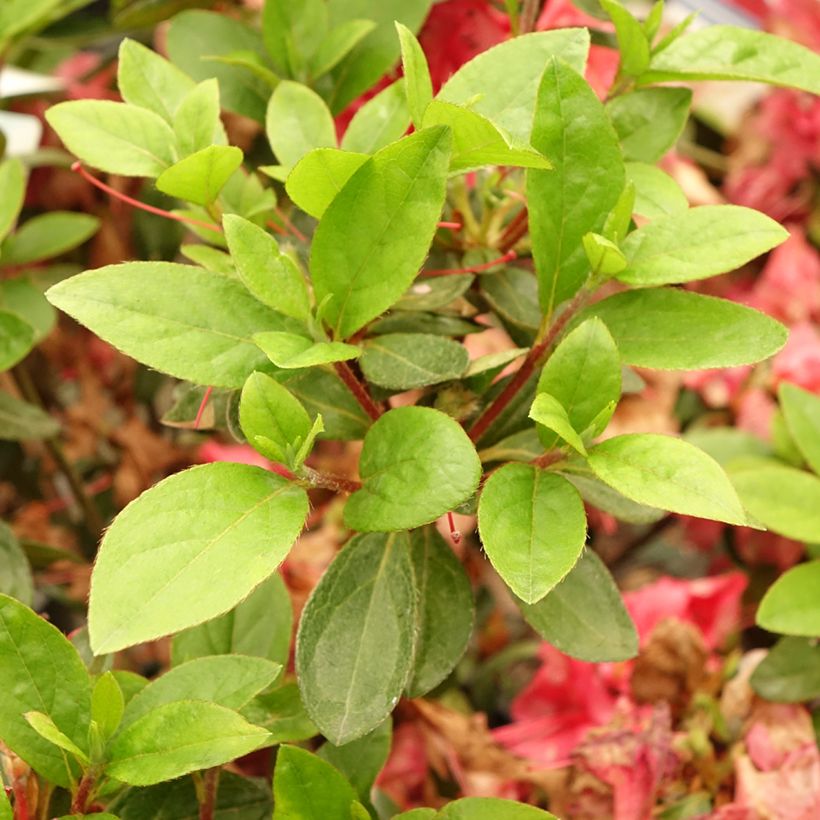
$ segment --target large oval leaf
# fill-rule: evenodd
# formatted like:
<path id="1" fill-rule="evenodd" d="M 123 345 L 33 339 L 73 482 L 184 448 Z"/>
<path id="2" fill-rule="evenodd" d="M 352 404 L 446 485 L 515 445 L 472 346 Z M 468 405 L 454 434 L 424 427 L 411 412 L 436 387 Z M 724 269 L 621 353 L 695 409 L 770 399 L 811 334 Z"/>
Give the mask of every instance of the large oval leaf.
<path id="1" fill-rule="evenodd" d="M 90 641 L 96 654 L 103 654 L 189 627 L 224 613 L 239 602 L 276 569 L 301 531 L 308 509 L 306 491 L 279 476 L 256 467 L 222 462 L 195 467 L 163 480 L 130 504 L 117 516 L 103 538 L 92 578 L 89 614 Z"/>

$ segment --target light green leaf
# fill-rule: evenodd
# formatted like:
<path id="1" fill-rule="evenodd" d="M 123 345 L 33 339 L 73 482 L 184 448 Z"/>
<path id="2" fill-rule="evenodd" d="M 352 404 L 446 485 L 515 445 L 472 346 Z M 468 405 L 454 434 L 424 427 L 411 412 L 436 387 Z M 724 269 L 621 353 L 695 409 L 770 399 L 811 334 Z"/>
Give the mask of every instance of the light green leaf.
<path id="1" fill-rule="evenodd" d="M 584 235 L 582 239 L 584 250 L 590 267 L 594 275 L 608 277 L 619 273 L 627 267 L 627 261 L 618 245 L 601 235 L 591 232 Z"/>
<path id="2" fill-rule="evenodd" d="M 263 229 L 249 221 L 238 216 L 230 214 L 224 217 L 223 222 L 228 247 L 240 277 L 252 294 L 263 303 L 282 314 L 304 321 L 310 315 L 310 304 L 308 291 L 303 275 L 291 258 L 281 253 L 275 239 Z"/>
<path id="3" fill-rule="evenodd" d="M 156 177 L 175 161 L 173 150 L 175 138 L 170 126 L 158 115 L 149 110 L 127 104 L 104 100 L 77 100 L 57 104 L 46 111 L 46 119 L 71 153 L 90 166 L 109 173 L 140 177 Z"/>
<path id="4" fill-rule="evenodd" d="M 629 168 L 627 163 L 625 167 L 627 174 L 627 182 L 615 205 L 606 218 L 602 235 L 612 242 L 619 245 L 623 240 L 629 231 L 635 204 L 636 193 L 634 184 L 629 180 L 628 175 Z"/>
<path id="5" fill-rule="evenodd" d="M 405 390 L 439 383 L 461 377 L 467 368 L 469 357 L 466 348 L 458 342 L 439 336 L 424 334 L 385 334 L 369 340 L 364 347 L 360 363 L 364 375 L 368 382 L 393 390 Z"/>
<path id="6" fill-rule="evenodd" d="M 204 206 L 212 204 L 230 177 L 242 163 L 243 155 L 241 149 L 231 146 L 212 145 L 188 156 L 165 170 L 156 181 L 156 187 L 168 195 Z"/>
<path id="7" fill-rule="evenodd" d="M 676 289 L 665 288 L 636 290 L 617 294 L 597 303 L 582 313 L 580 319 L 595 315 L 605 323 L 616 343 L 624 362 L 634 366 L 665 369 L 693 369 L 736 366 L 760 361 L 774 354 L 786 343 L 787 331 L 782 325 L 759 311 L 725 300 Z"/>
<path id="8" fill-rule="evenodd" d="M 564 578 L 579 558 L 586 539 L 586 517 L 581 499 L 574 487 L 562 477 L 527 464 L 508 464 L 493 472 L 484 485 L 480 498 L 478 512 L 479 530 L 483 546 L 492 564 L 514 593 L 528 603 L 534 603 L 542 598 Z"/>
<path id="9" fill-rule="evenodd" d="M 53 211 L 35 217 L 27 221 L 12 235 L 6 239 L 2 246 L 2 264 L 20 265 L 43 260 L 59 255 L 82 244 L 96 232 L 100 223 L 98 218 L 85 214 L 60 211 Z"/>
<path id="10" fill-rule="evenodd" d="M 623 244 L 623 250 L 629 263 L 626 269 L 616 276 L 620 280 L 639 287 L 687 282 L 706 278 L 734 270 L 785 241 L 789 235 L 778 223 L 758 211 L 733 205 L 700 206 L 670 217 L 656 220 L 628 235 Z"/>
<path id="11" fill-rule="evenodd" d="M 296 650 L 296 669 L 302 695 L 309 714 L 325 736 L 336 745 L 342 745 L 365 735 L 386 719 L 398 701 L 411 672 L 415 622 L 415 601 L 414 582 L 407 533 L 359 535 L 353 538 L 336 557 L 312 593 L 301 617 Z"/>
<path id="12" fill-rule="evenodd" d="M 351 807 L 357 796 L 353 788 L 334 766 L 317 756 L 297 747 L 285 745 L 278 751 L 273 781 L 273 788 L 275 808 L 273 816 L 274 820 L 328 820 L 332 818 L 351 818 Z"/>
<path id="13" fill-rule="evenodd" d="M 797 703 L 812 700 L 820 696 L 820 647 L 813 640 L 800 637 L 784 637 L 779 640 L 754 670 L 750 679 L 750 684 L 756 693 L 767 700 L 778 702 Z"/>
<path id="14" fill-rule="evenodd" d="M 434 234 L 444 200 L 450 145 L 448 128 L 423 129 L 379 151 L 356 171 L 327 209 L 315 232 L 311 252 L 311 270 L 317 304 L 331 294 L 325 318 L 338 338 L 347 338 L 394 303 L 410 285 L 424 261 Z"/>
<path id="15" fill-rule="evenodd" d="M 26 712 L 38 711 L 48 715 L 60 731 L 81 748 L 85 745 L 90 718 L 90 703 L 91 695 L 87 671 L 74 647 L 55 627 L 14 599 L 0 594 L 0 692 L 0 735 L 6 745 L 40 774 L 55 784 L 66 787 L 78 770 L 66 754 L 41 737 L 23 717 Z"/>
<path id="16" fill-rule="evenodd" d="M 486 797 L 469 797 L 450 802 L 437 815 L 438 820 L 502 820 L 558 820 L 554 815 L 532 806 L 506 799 Z"/>
<path id="17" fill-rule="evenodd" d="M 757 624 L 767 630 L 784 634 L 813 637 L 820 637 L 820 599 L 817 594 L 820 584 L 820 560 L 815 560 L 794 567 L 781 576 L 766 593 L 761 602 L 757 614 Z"/>
<path id="18" fill-rule="evenodd" d="M 0 201 L 0 240 L 4 239 L 7 234 L 12 230 L 23 204 L 26 184 L 26 175 L 24 167 L 20 160 L 16 158 L 10 158 L 0 162 L 0 190 L 4 191 Z"/>
<path id="19" fill-rule="evenodd" d="M 599 0 L 600 4 L 614 23 L 620 54 L 620 62 L 619 71 L 624 75 L 634 77 L 643 73 L 649 65 L 650 59 L 650 44 L 641 24 L 618 0 Z"/>
<path id="20" fill-rule="evenodd" d="M 555 31 L 531 33 L 508 40 L 483 52 L 464 65 L 450 77 L 440 91 L 437 98 L 446 102 L 467 105 L 505 131 L 513 139 L 525 144 L 529 142 L 536 106 L 536 98 L 542 75 L 552 58 L 560 58 L 578 73 L 584 72 L 589 45 L 588 30 L 580 28 L 568 28 Z M 550 152 L 542 151 L 548 159 L 554 160 Z"/>
<path id="21" fill-rule="evenodd" d="M 173 127 L 176 137 L 179 157 L 186 157 L 208 148 L 215 144 L 223 147 L 227 147 L 227 137 L 220 118 L 220 102 L 219 87 L 216 79 L 210 79 L 200 83 L 186 95 L 177 108 L 173 121 Z"/>
<path id="22" fill-rule="evenodd" d="M 409 108 L 413 122 L 416 127 L 421 127 L 425 112 L 433 97 L 433 88 L 426 57 L 419 42 L 411 31 L 405 26 L 397 22 L 396 27 L 400 42 L 402 57 L 403 75 L 405 79 L 405 87 Z"/>
<path id="23" fill-rule="evenodd" d="M 197 267 L 164 262 L 132 262 L 93 270 L 65 280 L 52 287 L 46 294 L 50 302 L 129 355 L 158 370 L 199 384 L 240 388 L 250 373 L 265 362 L 265 357 L 251 339 L 256 331 L 291 329 L 292 321 L 262 305 L 239 282 Z"/>
<path id="24" fill-rule="evenodd" d="M 465 570 L 449 546 L 432 525 L 411 532 L 410 553 L 414 575 L 417 600 L 415 615 L 415 646 L 413 654 L 413 667 L 406 688 L 407 695 L 412 698 L 423 696 L 440 684 L 451 672 L 466 650 L 472 632 L 474 612 L 472 589 Z"/>
<path id="25" fill-rule="evenodd" d="M 622 601 L 621 595 L 611 575 L 597 554 L 586 549 L 569 574 L 550 592 L 535 605 L 521 604 L 522 613 L 527 621 L 541 637 L 566 654 L 584 661 L 595 663 L 621 661 L 634 657 L 638 652 L 638 635 L 634 624 Z"/>
<path id="26" fill-rule="evenodd" d="M 285 369 L 299 369 L 357 358 L 363 353 L 359 347 L 341 342 L 315 342 L 308 337 L 293 333 L 277 332 L 266 332 L 254 335 L 254 341 L 277 367 Z"/>
<path id="27" fill-rule="evenodd" d="M 345 511 L 345 521 L 350 528 L 362 531 L 392 531 L 416 527 L 430 522 L 467 500 L 476 490 L 481 472 L 480 461 L 471 442 L 460 425 L 444 413 L 429 408 L 413 406 L 393 409 L 376 421 L 366 434 L 358 468 L 364 486 L 349 498 Z"/>
<path id="28" fill-rule="evenodd" d="M 590 450 L 588 458 L 590 467 L 601 480 L 635 502 L 681 514 L 746 526 L 750 524 L 735 490 L 721 467 L 708 455 L 687 442 L 673 437 L 651 434 L 627 434 L 608 439 Z"/>
<path id="29" fill-rule="evenodd" d="M 368 158 L 366 154 L 340 150 L 335 148 L 319 148 L 309 152 L 302 157 L 287 177 L 285 185 L 288 195 L 299 208 L 317 219 L 321 218 L 327 208 L 349 179 Z"/>
<path id="30" fill-rule="evenodd" d="M 110 761 L 104 770 L 107 775 L 129 785 L 144 786 L 175 778 L 190 772 L 221 765 L 251 752 L 265 742 L 268 732 L 249 723 L 236 713 L 222 706 L 205 702 L 179 701 L 164 704 L 145 715 L 116 736 L 109 747 Z"/>
<path id="31" fill-rule="evenodd" d="M 635 524 L 652 524 L 665 517 L 666 513 L 661 510 L 634 502 L 596 478 L 591 471 L 583 470 L 579 471 L 578 466 L 573 466 L 573 472 L 567 472 L 564 477 L 578 490 L 585 502 L 599 509 L 612 515 L 622 521 Z"/>
<path id="32" fill-rule="evenodd" d="M 7 370 L 25 357 L 34 345 L 35 341 L 35 331 L 33 327 L 14 313 L 0 310 L 0 371 Z"/>
<path id="33" fill-rule="evenodd" d="M 617 137 L 596 94 L 581 76 L 562 60 L 549 61 L 541 82 L 532 133 L 532 145 L 553 163 L 552 171 L 532 170 L 528 172 L 527 189 L 533 253 L 539 284 L 539 299 L 543 311 L 550 315 L 557 305 L 574 294 L 581 286 L 589 271 L 589 266 L 582 243 L 583 236 L 590 232 L 602 232 L 606 216 L 618 202 L 625 181 L 622 157 Z"/>
<path id="34" fill-rule="evenodd" d="M 626 160 L 648 163 L 655 163 L 674 146 L 686 123 L 692 98 L 691 89 L 658 87 L 640 89 L 616 97 L 607 103 L 606 110 L 618 136 Z"/>
<path id="35" fill-rule="evenodd" d="M 633 186 L 635 193 L 633 212 L 649 219 L 658 219 L 668 216 L 679 216 L 688 211 L 689 203 L 685 193 L 673 178 L 653 165 L 637 162 L 628 162 L 625 166 L 628 181 Z"/>
<path id="36" fill-rule="evenodd" d="M 91 704 L 91 717 L 96 723 L 104 739 L 108 739 L 114 734 L 121 724 L 125 707 L 124 695 L 113 673 L 109 670 L 99 678 L 93 688 Z"/>
<path id="37" fill-rule="evenodd" d="M 0 820 L 13 820 L 12 808 L 7 795 L 4 789 L 0 789 Z"/>
<path id="38" fill-rule="evenodd" d="M 664 81 L 719 80 L 745 80 L 801 89 L 816 94 L 820 94 L 820 56 L 795 42 L 763 32 L 726 25 L 711 25 L 681 37 L 655 56 L 648 71 L 641 76 L 640 83 L 645 85 Z"/>
<path id="39" fill-rule="evenodd" d="M 820 397 L 788 382 L 782 382 L 778 391 L 779 400 L 789 432 L 809 465 L 816 474 L 820 474 Z"/>
<path id="40" fill-rule="evenodd" d="M 179 247 L 180 254 L 197 265 L 215 273 L 234 279 L 239 278 L 238 274 L 229 254 L 219 249 L 200 243 L 195 244 L 184 244 Z"/>
<path id="41" fill-rule="evenodd" d="M 33 584 L 31 568 L 28 559 L 12 529 L 0 519 L 0 594 L 14 598 L 27 606 L 31 605 L 33 593 Z"/>
<path id="42" fill-rule="evenodd" d="M 42 738 L 66 751 L 84 764 L 88 764 L 88 757 L 84 751 L 77 746 L 74 742 L 58 729 L 51 717 L 38 711 L 29 711 L 23 715 L 29 724 Z"/>
<path id="43" fill-rule="evenodd" d="M 334 122 L 330 112 L 322 98 L 307 86 L 292 81 L 284 81 L 279 84 L 271 97 L 266 114 L 266 131 L 271 147 L 280 163 L 287 167 L 292 167 L 307 153 L 313 149 L 325 147 L 336 147 L 336 135 Z"/>
<path id="44" fill-rule="evenodd" d="M 302 70 L 304 60 L 315 53 L 326 34 L 328 26 L 328 18 L 326 4 L 321 0 L 305 0 L 295 3 L 290 0 L 266 0 L 262 16 L 262 30 L 265 46 L 273 65 L 280 74 L 291 77 L 297 76 Z"/>
<path id="45" fill-rule="evenodd" d="M 433 127 L 437 125 L 449 126 L 453 132 L 453 148 L 450 164 L 450 173 L 460 173 L 489 165 L 503 165 L 547 169 L 551 167 L 550 162 L 536 151 L 527 147 L 521 148 L 511 146 L 505 138 L 492 122 L 466 107 L 435 100 L 427 106 L 424 116 L 424 127 Z"/>
<path id="46" fill-rule="evenodd" d="M 133 39 L 124 38 L 119 46 L 117 85 L 124 102 L 149 110 L 160 116 L 170 124 L 181 102 L 195 86 L 194 81 L 166 59 Z"/>
<path id="47" fill-rule="evenodd" d="M 320 78 L 337 66 L 361 40 L 373 31 L 376 26 L 372 20 L 362 19 L 353 19 L 345 22 L 331 30 L 324 38 L 310 61 L 310 74 L 314 80 Z"/>
<path id="48" fill-rule="evenodd" d="M 305 491 L 279 476 L 256 467 L 222 462 L 194 467 L 160 482 L 124 508 L 105 533 L 93 572 L 89 616 L 90 639 L 96 655 L 152 639 L 201 623 L 232 608 L 277 568 L 300 532 L 309 508 Z M 220 578 L 220 584 L 210 583 L 215 576 Z"/>
<path id="49" fill-rule="evenodd" d="M 548 430 L 545 437 L 551 442 L 556 434 L 580 454 L 586 456 L 586 449 L 581 438 L 572 426 L 566 410 L 557 399 L 546 392 L 539 391 L 530 409 L 529 417 Z"/>
<path id="50" fill-rule="evenodd" d="M 346 129 L 341 141 L 341 148 L 349 152 L 356 152 L 371 154 L 385 147 L 399 139 L 405 134 L 410 124 L 410 115 L 405 88 L 405 80 L 400 78 L 367 101 L 355 114 Z"/>

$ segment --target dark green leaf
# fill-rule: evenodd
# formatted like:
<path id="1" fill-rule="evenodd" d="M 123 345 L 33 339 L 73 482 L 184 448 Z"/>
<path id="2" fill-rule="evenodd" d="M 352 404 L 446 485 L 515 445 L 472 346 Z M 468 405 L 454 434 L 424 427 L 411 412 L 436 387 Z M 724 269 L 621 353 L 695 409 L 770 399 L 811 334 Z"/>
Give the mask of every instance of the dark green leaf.
<path id="1" fill-rule="evenodd" d="M 58 423 L 38 407 L 19 400 L 4 392 L 0 391 L 0 439 L 11 440 L 20 440 L 48 438 L 57 434 L 60 428 Z"/>
<path id="2" fill-rule="evenodd" d="M 785 637 L 780 640 L 754 670 L 750 680 L 751 685 L 757 694 L 770 701 L 795 703 L 812 700 L 820 696 L 820 648 L 814 640 L 800 637 Z"/>
<path id="3" fill-rule="evenodd" d="M 469 357 L 466 348 L 459 343 L 440 336 L 425 334 L 387 334 L 378 336 L 366 343 L 360 362 L 361 368 L 368 382 L 393 390 L 404 390 L 421 387 L 459 378 L 467 368 Z"/>

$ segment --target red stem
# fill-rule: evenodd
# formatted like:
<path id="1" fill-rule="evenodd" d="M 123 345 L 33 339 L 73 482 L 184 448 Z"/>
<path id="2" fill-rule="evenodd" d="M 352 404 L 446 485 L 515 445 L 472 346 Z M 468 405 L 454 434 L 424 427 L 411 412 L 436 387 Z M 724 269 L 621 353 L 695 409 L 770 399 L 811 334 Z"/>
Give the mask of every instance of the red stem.
<path id="1" fill-rule="evenodd" d="M 272 463 L 270 467 L 271 471 L 289 480 L 295 480 L 296 478 L 295 474 L 294 474 L 282 465 L 277 463 Z"/>
<path id="2" fill-rule="evenodd" d="M 456 231 L 461 229 L 463 225 L 459 222 L 447 221 L 441 221 L 437 223 L 437 228 L 444 229 L 448 229 Z"/>
<path id="3" fill-rule="evenodd" d="M 80 781 L 77 791 L 71 804 L 71 811 L 80 814 L 85 814 L 92 790 L 95 784 L 96 775 L 92 768 L 85 772 Z"/>
<path id="4" fill-rule="evenodd" d="M 376 420 L 382 415 L 382 411 L 372 398 L 364 385 L 359 380 L 346 362 L 335 362 L 335 368 L 338 375 L 351 392 L 361 406 L 371 419 Z"/>
<path id="5" fill-rule="evenodd" d="M 200 803 L 199 814 L 200 820 L 213 820 L 215 812 L 220 773 L 221 767 L 214 767 L 204 772 L 202 780 L 203 785 L 202 790 L 202 802 Z"/>
<path id="6" fill-rule="evenodd" d="M 29 820 L 29 815 L 28 804 L 25 785 L 20 778 L 15 778 L 12 788 L 15 799 L 14 806 L 14 820 Z"/>
<path id="7" fill-rule="evenodd" d="M 196 415 L 194 423 L 194 429 L 199 429 L 203 414 L 213 389 L 210 385 L 206 390 L 204 394 Z"/>
<path id="8" fill-rule="evenodd" d="M 473 266 L 461 268 L 443 269 L 435 269 L 425 270 L 421 272 L 421 276 L 428 277 L 444 276 L 448 275 L 479 272 L 490 269 L 498 265 L 515 259 L 517 255 L 515 251 L 510 248 L 503 256 L 485 263 Z"/>
<path id="9" fill-rule="evenodd" d="M 526 233 L 528 229 L 528 209 L 525 207 L 511 220 L 500 240 L 499 247 L 502 250 L 507 250 L 512 248 Z"/>
<path id="10" fill-rule="evenodd" d="M 448 525 L 450 533 L 451 538 L 454 544 L 457 545 L 461 542 L 461 535 L 460 531 L 456 529 L 452 511 L 448 511 L 447 515 L 448 519 Z"/>

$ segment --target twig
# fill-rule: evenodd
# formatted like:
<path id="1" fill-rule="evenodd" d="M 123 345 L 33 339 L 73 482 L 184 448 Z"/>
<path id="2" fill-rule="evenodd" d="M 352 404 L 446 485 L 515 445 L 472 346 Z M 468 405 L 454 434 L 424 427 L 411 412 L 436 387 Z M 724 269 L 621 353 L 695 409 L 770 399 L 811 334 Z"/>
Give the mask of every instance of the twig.
<path id="1" fill-rule="evenodd" d="M 320 473 L 306 466 L 301 467 L 302 473 L 313 486 L 319 488 L 332 490 L 336 492 L 352 493 L 362 488 L 361 482 L 330 474 Z"/>
<path id="2" fill-rule="evenodd" d="M 371 419 L 376 420 L 382 415 L 382 411 L 371 397 L 364 384 L 358 379 L 353 371 L 346 362 L 335 362 L 335 370 L 343 382 L 348 388 L 363 409 Z"/>
<path id="3" fill-rule="evenodd" d="M 80 781 L 77 791 L 71 804 L 71 811 L 80 814 L 85 815 L 96 780 L 96 770 L 92 767 L 86 771 Z"/>
<path id="4" fill-rule="evenodd" d="M 200 820 L 214 820 L 221 767 L 217 766 L 205 771 L 202 780 L 202 795 L 199 810 L 199 816 Z"/>

